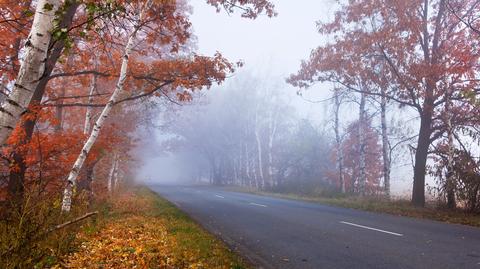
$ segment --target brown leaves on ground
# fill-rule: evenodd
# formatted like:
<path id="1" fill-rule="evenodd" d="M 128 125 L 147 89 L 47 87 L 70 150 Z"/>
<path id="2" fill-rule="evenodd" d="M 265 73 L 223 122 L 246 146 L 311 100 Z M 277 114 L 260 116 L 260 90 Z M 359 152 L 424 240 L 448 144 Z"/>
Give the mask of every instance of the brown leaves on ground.
<path id="1" fill-rule="evenodd" d="M 144 190 L 136 194 L 124 194 L 112 203 L 112 215 L 104 220 L 105 223 L 92 232 L 92 229 L 86 229 L 77 236 L 79 243 L 77 250 L 66 258 L 64 263 L 55 268 L 243 268 L 237 257 L 218 241 L 202 229 L 172 205 L 148 191 Z"/>

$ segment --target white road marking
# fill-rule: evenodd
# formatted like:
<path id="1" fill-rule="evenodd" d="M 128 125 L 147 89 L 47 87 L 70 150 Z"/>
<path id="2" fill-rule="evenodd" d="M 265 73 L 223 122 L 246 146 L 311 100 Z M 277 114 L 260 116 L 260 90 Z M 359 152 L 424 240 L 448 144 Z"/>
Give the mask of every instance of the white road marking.
<path id="1" fill-rule="evenodd" d="M 343 221 L 340 221 L 340 223 L 353 226 L 370 230 L 381 232 L 397 236 L 403 236 L 403 234 L 401 234 L 384 230 L 374 228 L 357 224 L 352 223 Z"/>
<path id="2" fill-rule="evenodd" d="M 254 203 L 250 203 L 248 204 L 253 205 L 261 207 L 266 207 L 268 206 L 260 204 Z"/>
<path id="3" fill-rule="evenodd" d="M 226 197 L 219 195 L 215 195 L 216 197 L 224 199 Z"/>

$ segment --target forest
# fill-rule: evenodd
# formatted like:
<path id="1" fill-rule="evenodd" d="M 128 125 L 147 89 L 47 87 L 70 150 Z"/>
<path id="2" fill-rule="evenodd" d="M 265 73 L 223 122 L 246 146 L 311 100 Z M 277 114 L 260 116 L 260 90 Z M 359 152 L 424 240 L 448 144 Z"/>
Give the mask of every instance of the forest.
<path id="1" fill-rule="evenodd" d="M 192 19 L 193 8 L 189 0 L 34 0 L 22 1 L 0 0 L 0 141 L 2 145 L 0 164 L 0 268 L 27 268 L 45 262 L 46 252 L 56 248 L 64 255 L 66 243 L 73 240 L 80 222 L 99 214 L 111 200 L 147 179 L 137 176 L 143 161 L 142 151 L 159 147 L 159 153 L 174 159 L 180 174 L 171 179 L 192 184 L 229 187 L 255 192 L 293 194 L 311 196 L 373 198 L 384 201 L 407 199 L 414 208 L 435 207 L 477 217 L 480 212 L 480 95 L 480 0 L 417 0 L 399 1 L 377 0 L 331 1 L 334 11 L 329 20 L 311 22 L 324 41 L 298 62 L 297 72 L 281 77 L 263 75 L 243 60 L 226 58 L 220 51 L 207 56 L 199 52 Z M 260 19 L 273 20 L 281 15 L 270 0 L 206 0 L 204 4 L 219 13 L 242 18 L 246 23 Z M 323 118 L 315 118 L 301 110 L 308 103 L 322 110 Z M 397 192 L 393 186 L 398 177 L 407 182 L 406 192 Z M 306 97 L 311 91 L 322 91 L 326 98 L 311 100 Z M 56 239 L 55 247 L 42 243 Z"/>

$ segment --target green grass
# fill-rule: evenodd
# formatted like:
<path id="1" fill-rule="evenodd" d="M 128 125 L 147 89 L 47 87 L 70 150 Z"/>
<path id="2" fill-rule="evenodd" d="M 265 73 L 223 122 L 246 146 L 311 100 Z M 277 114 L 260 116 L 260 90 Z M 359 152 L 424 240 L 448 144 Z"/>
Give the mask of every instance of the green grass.
<path id="1" fill-rule="evenodd" d="M 202 259 L 210 261 L 210 265 L 217 266 L 224 266 L 229 263 L 231 268 L 239 269 L 248 267 L 244 261 L 238 256 L 227 248 L 224 243 L 219 240 L 212 235 L 195 222 L 186 214 L 180 210 L 171 203 L 156 194 L 152 191 L 144 187 L 138 190 L 137 195 L 150 199 L 154 201 L 154 207 L 146 214 L 156 217 L 165 219 L 168 232 L 175 236 L 178 246 L 177 252 L 180 255 L 190 249 L 193 249 L 196 254 Z"/>

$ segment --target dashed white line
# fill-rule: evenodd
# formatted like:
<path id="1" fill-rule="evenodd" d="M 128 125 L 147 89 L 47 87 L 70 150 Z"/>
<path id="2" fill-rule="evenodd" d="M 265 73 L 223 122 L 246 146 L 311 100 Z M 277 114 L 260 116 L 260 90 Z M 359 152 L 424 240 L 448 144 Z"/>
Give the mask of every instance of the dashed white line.
<path id="1" fill-rule="evenodd" d="M 254 203 L 250 203 L 248 204 L 253 205 L 261 207 L 266 207 L 268 206 L 260 204 Z"/>
<path id="2" fill-rule="evenodd" d="M 226 197 L 219 195 L 215 195 L 216 197 L 224 199 Z"/>
<path id="3" fill-rule="evenodd" d="M 398 236 L 403 236 L 403 234 L 401 234 L 384 230 L 379 229 L 366 226 L 353 223 L 342 221 L 340 221 L 340 223 L 353 226 L 370 230 L 376 231 L 393 235 Z"/>

